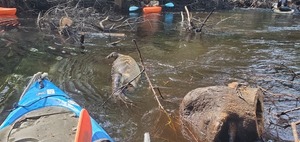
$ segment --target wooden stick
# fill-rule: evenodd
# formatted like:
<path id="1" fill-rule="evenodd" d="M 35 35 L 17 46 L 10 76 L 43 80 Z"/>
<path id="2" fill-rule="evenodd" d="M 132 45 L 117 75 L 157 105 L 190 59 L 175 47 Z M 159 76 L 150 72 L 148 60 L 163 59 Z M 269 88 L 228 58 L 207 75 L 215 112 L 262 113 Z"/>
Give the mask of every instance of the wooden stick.
<path id="1" fill-rule="evenodd" d="M 290 79 L 290 81 L 294 81 L 295 77 L 296 79 L 297 74 L 292 70 L 288 67 L 282 63 L 280 65 L 287 69 L 291 74 L 292 72 L 292 79 Z"/>
<path id="2" fill-rule="evenodd" d="M 298 110 L 300 110 L 300 107 L 295 107 L 297 108 L 290 109 L 277 114 L 277 116 L 283 115 L 290 112 Z"/>
<path id="3" fill-rule="evenodd" d="M 103 37 L 111 36 L 112 37 L 125 37 L 125 33 L 99 33 L 85 32 L 79 32 L 80 35 L 93 36 L 102 38 Z"/>
<path id="4" fill-rule="evenodd" d="M 299 142 L 297 131 L 296 124 L 295 122 L 292 122 L 291 125 L 294 138 L 294 142 Z"/>
<path id="5" fill-rule="evenodd" d="M 99 22 L 100 28 L 102 32 L 103 30 L 104 32 L 105 28 L 103 24 L 103 22 L 108 20 L 109 16 L 107 16 L 107 17 Z"/>
<path id="6" fill-rule="evenodd" d="M 188 25 L 188 29 L 192 28 L 191 27 L 191 23 L 189 11 L 187 7 L 188 6 L 185 6 L 185 10 L 187 14 Z"/>
<path id="7" fill-rule="evenodd" d="M 181 12 L 181 21 L 183 24 L 184 20 L 184 16 L 182 10 Z"/>
<path id="8" fill-rule="evenodd" d="M 40 24 L 41 16 L 41 12 L 39 12 L 36 22 L 37 26 L 39 30 L 41 29 Z"/>
<path id="9" fill-rule="evenodd" d="M 217 24 L 216 22 L 216 25 L 220 24 L 222 22 L 234 17 L 235 16 L 237 15 L 235 14 L 231 16 L 220 20 Z"/>
<path id="10" fill-rule="evenodd" d="M 164 97 L 162 95 L 159 87 L 155 87 L 155 90 L 156 88 L 158 92 L 162 99 L 164 99 Z"/>
<path id="11" fill-rule="evenodd" d="M 207 21 L 214 11 L 216 9 L 213 9 L 207 16 L 200 27 L 201 28 L 196 29 L 196 32 L 201 32 L 203 27 Z"/>
<path id="12" fill-rule="evenodd" d="M 141 53 L 135 39 L 131 40 L 134 42 L 138 53 L 140 58 L 140 61 L 142 65 L 142 67 L 144 71 L 145 76 L 154 95 L 160 109 L 165 113 L 169 120 L 168 124 L 171 124 L 172 121 L 170 116 L 164 108 L 160 101 L 156 92 L 150 79 L 147 73 L 147 70 L 146 70 L 142 55 L 141 54 Z"/>
<path id="13" fill-rule="evenodd" d="M 157 102 L 160 108 L 164 110 L 164 108 L 161 104 L 161 103 L 158 98 L 157 96 L 158 96 L 155 90 L 154 89 L 153 85 L 149 77 L 145 68 L 145 63 L 144 65 L 143 56 L 142 58 L 141 53 L 137 45 L 136 40 L 133 40 L 134 44 L 135 42 L 136 48 L 137 49 L 140 59 L 140 61 L 142 65 L 142 67 L 144 71 L 145 76 L 154 95 L 156 100 L 157 100 Z"/>

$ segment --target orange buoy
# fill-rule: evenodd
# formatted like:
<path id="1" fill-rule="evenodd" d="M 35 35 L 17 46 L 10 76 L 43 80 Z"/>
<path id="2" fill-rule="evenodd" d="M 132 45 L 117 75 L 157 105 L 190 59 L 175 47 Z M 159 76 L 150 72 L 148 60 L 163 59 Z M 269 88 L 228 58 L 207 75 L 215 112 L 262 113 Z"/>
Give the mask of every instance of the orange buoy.
<path id="1" fill-rule="evenodd" d="M 8 8 L 0 7 L 0 15 L 15 15 L 17 10 L 16 8 Z"/>
<path id="2" fill-rule="evenodd" d="M 145 14 L 150 13 L 160 13 L 162 9 L 162 7 L 160 6 L 148 6 L 150 7 L 145 7 L 144 6 L 143 11 Z"/>

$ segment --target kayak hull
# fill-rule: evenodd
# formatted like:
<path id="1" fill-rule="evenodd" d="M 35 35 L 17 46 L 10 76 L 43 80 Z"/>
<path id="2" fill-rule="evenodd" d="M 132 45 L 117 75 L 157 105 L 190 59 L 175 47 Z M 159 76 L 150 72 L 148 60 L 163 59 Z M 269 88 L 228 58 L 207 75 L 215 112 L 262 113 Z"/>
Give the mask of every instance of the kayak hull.
<path id="1" fill-rule="evenodd" d="M 143 9 L 143 13 L 147 14 L 148 13 L 160 13 L 162 11 L 162 7 L 160 6 L 150 6 L 152 7 L 148 6 L 150 7 L 144 7 Z"/>
<path id="2" fill-rule="evenodd" d="M 17 10 L 16 8 L 8 8 L 0 7 L 0 15 L 15 15 Z"/>
<path id="3" fill-rule="evenodd" d="M 0 131 L 8 126 L 12 126 L 17 120 L 26 114 L 27 114 L 36 110 L 43 109 L 49 107 L 62 107 L 67 109 L 73 112 L 76 116 L 77 117 L 79 117 L 81 112 L 84 109 L 69 97 L 69 96 L 47 79 L 40 80 L 38 80 L 32 83 L 30 87 L 28 89 L 21 97 L 17 105 L 13 111 L 11 112 L 0 126 Z M 105 139 L 109 140 L 113 142 L 112 138 L 108 135 L 104 129 L 91 117 L 90 116 L 90 121 L 92 128 L 92 141 L 95 141 L 99 139 Z M 41 89 L 41 85 L 43 86 Z"/>
<path id="4" fill-rule="evenodd" d="M 273 10 L 275 13 L 284 14 L 290 14 L 294 13 L 294 10 L 292 9 L 289 11 L 282 11 L 278 8 L 274 8 Z"/>

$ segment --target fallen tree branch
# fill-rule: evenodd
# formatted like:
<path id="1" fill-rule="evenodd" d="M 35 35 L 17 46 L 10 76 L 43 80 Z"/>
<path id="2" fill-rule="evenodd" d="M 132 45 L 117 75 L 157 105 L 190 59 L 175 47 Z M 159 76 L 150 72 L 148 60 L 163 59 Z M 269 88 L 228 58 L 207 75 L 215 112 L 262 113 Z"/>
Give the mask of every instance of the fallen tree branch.
<path id="1" fill-rule="evenodd" d="M 300 122 L 300 120 L 296 121 L 298 122 L 292 122 L 291 125 L 294 138 L 294 142 L 299 142 L 297 131 L 296 124 L 297 126 Z"/>
<path id="2" fill-rule="evenodd" d="M 174 128 L 173 124 L 172 126 L 171 123 L 172 125 L 172 120 L 170 115 L 168 113 L 164 108 L 159 99 L 157 94 L 155 90 L 155 88 L 152 83 L 149 77 L 145 68 L 145 66 L 144 61 L 138 46 L 136 42 L 137 41 L 133 39 L 132 41 L 134 42 L 136 48 L 139 55 L 141 64 L 144 71 L 145 76 L 148 82 L 150 87 L 157 102 L 160 109 L 165 113 L 169 120 L 170 121 L 166 124 L 171 125 L 172 128 Z"/>
<path id="3" fill-rule="evenodd" d="M 288 73 L 289 71 L 292 75 L 292 79 L 288 80 L 290 81 L 294 81 L 294 80 L 297 76 L 297 74 L 291 69 L 282 63 L 280 65 L 283 67 L 288 70 Z"/>
<path id="4" fill-rule="evenodd" d="M 106 37 L 125 37 L 126 36 L 125 33 L 99 33 L 85 32 L 79 32 L 79 35 L 84 35 L 88 37 L 90 36 L 93 37 L 97 37 L 101 38 Z"/>
<path id="5" fill-rule="evenodd" d="M 186 5 L 185 7 L 184 7 L 187 14 L 188 25 L 187 30 L 189 30 L 193 29 L 192 22 L 191 24 L 190 14 L 188 9 Z"/>
<path id="6" fill-rule="evenodd" d="M 107 46 L 112 47 L 116 46 L 118 44 L 123 40 L 121 39 L 122 40 L 115 41 L 107 44 Z"/>
<path id="7" fill-rule="evenodd" d="M 216 9 L 213 9 L 207 16 L 204 21 L 203 21 L 201 26 L 199 27 L 201 28 L 198 28 L 194 31 L 198 32 L 201 32 L 203 27 L 207 21 L 214 11 Z"/>
<path id="8" fill-rule="evenodd" d="M 37 17 L 36 24 L 39 30 L 41 30 L 40 23 L 41 17 L 41 13 L 40 11 Z"/>
<path id="9" fill-rule="evenodd" d="M 300 110 L 300 107 L 295 107 L 297 108 L 290 109 L 277 114 L 276 116 L 278 116 L 278 117 L 282 115 L 286 114 L 293 111 Z"/>
<path id="10" fill-rule="evenodd" d="M 276 95 L 276 97 L 287 96 L 292 98 L 296 98 L 295 97 L 294 95 L 286 94 L 276 94 L 271 92 L 264 88 L 260 86 L 257 86 L 258 88 L 262 90 L 262 91 L 271 95 L 273 96 L 271 97 L 275 97 Z"/>
<path id="11" fill-rule="evenodd" d="M 184 16 L 182 10 L 181 13 L 181 23 L 184 23 Z"/>
<path id="12" fill-rule="evenodd" d="M 108 15 L 107 17 L 99 22 L 99 27 L 100 25 L 99 29 L 100 27 L 101 31 L 104 31 L 105 29 L 105 25 L 104 27 L 103 22 L 107 21 L 109 17 Z"/>
<path id="13" fill-rule="evenodd" d="M 221 24 L 220 23 L 225 21 L 229 19 L 234 17 L 235 16 L 237 15 L 235 14 L 231 16 L 220 20 L 220 21 L 215 24 L 217 25 Z"/>

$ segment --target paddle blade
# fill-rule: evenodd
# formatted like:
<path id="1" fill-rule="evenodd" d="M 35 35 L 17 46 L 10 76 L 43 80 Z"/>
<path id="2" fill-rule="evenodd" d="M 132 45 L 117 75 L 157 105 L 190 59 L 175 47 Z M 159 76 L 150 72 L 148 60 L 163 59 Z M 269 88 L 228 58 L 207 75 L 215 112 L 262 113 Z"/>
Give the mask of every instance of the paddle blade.
<path id="1" fill-rule="evenodd" d="M 77 128 L 75 139 L 75 142 L 91 142 L 92 140 L 92 126 L 91 122 L 90 117 L 87 110 L 86 109 L 82 109 L 80 113 L 79 119 L 78 123 Z"/>
<path id="2" fill-rule="evenodd" d="M 135 6 L 130 6 L 129 9 L 129 11 L 135 11 L 139 9 L 139 7 Z"/>
<path id="3" fill-rule="evenodd" d="M 164 5 L 167 7 L 174 7 L 174 4 L 171 2 L 169 2 Z"/>

